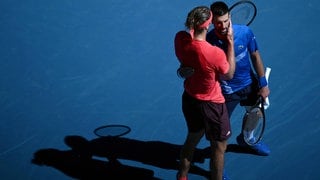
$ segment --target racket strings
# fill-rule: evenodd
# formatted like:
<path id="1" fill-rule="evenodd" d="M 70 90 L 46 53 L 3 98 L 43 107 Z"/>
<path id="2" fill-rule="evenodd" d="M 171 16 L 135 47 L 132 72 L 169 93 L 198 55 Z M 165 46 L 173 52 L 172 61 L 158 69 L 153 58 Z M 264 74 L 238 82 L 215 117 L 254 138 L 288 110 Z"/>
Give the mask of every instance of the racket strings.
<path id="1" fill-rule="evenodd" d="M 239 9 L 234 10 L 234 13 L 232 14 L 238 14 L 235 16 L 239 19 L 246 19 L 250 18 L 252 14 L 250 8 L 245 6 L 246 7 L 242 7 Z"/>
<path id="2" fill-rule="evenodd" d="M 237 24 L 250 25 L 254 19 L 257 13 L 257 9 L 253 2 L 249 1 L 240 1 L 231 6 L 230 11 L 231 16 L 233 23 L 233 24 Z"/>
<path id="3" fill-rule="evenodd" d="M 263 100 L 261 96 L 257 101 L 255 105 L 250 107 L 251 106 L 248 106 L 246 107 L 247 111 L 244 116 L 243 121 L 242 134 L 243 132 L 245 142 L 250 145 L 253 145 L 259 142 L 261 138 L 262 134 L 264 130 L 264 117 L 263 106 L 260 106 L 263 104 Z"/>

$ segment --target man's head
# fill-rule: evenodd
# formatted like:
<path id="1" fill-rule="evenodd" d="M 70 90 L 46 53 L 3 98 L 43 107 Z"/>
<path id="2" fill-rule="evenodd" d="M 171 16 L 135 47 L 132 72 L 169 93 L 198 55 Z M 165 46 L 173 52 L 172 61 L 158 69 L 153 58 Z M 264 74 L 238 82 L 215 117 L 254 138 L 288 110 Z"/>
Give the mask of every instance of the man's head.
<path id="1" fill-rule="evenodd" d="M 210 8 L 213 15 L 212 22 L 214 26 L 215 30 L 215 32 L 219 35 L 226 35 L 228 31 L 228 29 L 230 25 L 230 18 L 229 9 L 227 5 L 223 2 L 221 1 L 217 1 L 212 4 L 211 4 Z"/>
<path id="2" fill-rule="evenodd" d="M 196 7 L 189 12 L 186 20 L 185 25 L 190 31 L 192 36 L 195 34 L 199 34 L 206 30 L 207 31 L 212 21 L 212 14 L 209 8 L 210 7 L 203 6 L 200 6 Z"/>

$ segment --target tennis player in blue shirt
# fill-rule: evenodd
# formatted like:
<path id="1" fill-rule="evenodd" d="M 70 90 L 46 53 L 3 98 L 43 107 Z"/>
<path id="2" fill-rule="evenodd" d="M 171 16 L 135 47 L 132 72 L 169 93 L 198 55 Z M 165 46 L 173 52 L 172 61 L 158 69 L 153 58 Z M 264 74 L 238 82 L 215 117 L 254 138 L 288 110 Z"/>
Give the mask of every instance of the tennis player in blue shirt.
<path id="1" fill-rule="evenodd" d="M 221 80 L 221 86 L 225 98 L 229 114 L 230 117 L 237 105 L 248 106 L 255 104 L 259 95 L 266 99 L 269 95 L 270 92 L 265 75 L 265 70 L 263 62 L 259 52 L 256 39 L 251 29 L 245 25 L 239 25 L 233 24 L 234 40 L 234 47 L 236 59 L 236 67 L 234 75 L 231 80 Z M 211 4 L 210 8 L 214 16 L 213 21 L 214 29 L 207 34 L 207 40 L 208 42 L 221 48 L 226 52 L 228 43 L 227 45 L 225 39 L 230 21 L 229 8 L 223 1 L 218 1 Z M 266 156 L 270 154 L 270 150 L 267 145 L 262 142 L 260 142 L 252 146 L 249 146 L 244 142 L 242 133 L 236 137 L 238 144 L 242 146 L 247 146 L 255 151 L 257 154 Z"/>
<path id="2" fill-rule="evenodd" d="M 234 42 L 234 48 L 236 59 L 236 66 L 234 75 L 231 80 L 225 80 L 220 77 L 220 82 L 223 94 L 225 98 L 228 111 L 230 117 L 237 106 L 239 105 L 243 107 L 254 105 L 260 95 L 261 96 L 266 99 L 269 95 L 270 91 L 268 85 L 265 75 L 265 70 L 262 59 L 258 50 L 258 47 L 256 39 L 251 29 L 245 25 L 239 25 L 233 24 Z M 217 1 L 210 5 L 213 16 L 212 22 L 214 27 L 207 35 L 207 40 L 208 42 L 221 48 L 226 52 L 228 44 L 227 45 L 226 37 L 231 19 L 228 6 L 223 1 Z M 270 155 L 270 150 L 268 146 L 261 141 L 253 146 L 250 146 L 245 143 L 243 138 L 243 134 L 240 133 L 237 137 L 238 145 L 250 148 L 255 151 L 256 154 L 266 156 Z M 182 76 L 181 70 L 177 72 Z"/>

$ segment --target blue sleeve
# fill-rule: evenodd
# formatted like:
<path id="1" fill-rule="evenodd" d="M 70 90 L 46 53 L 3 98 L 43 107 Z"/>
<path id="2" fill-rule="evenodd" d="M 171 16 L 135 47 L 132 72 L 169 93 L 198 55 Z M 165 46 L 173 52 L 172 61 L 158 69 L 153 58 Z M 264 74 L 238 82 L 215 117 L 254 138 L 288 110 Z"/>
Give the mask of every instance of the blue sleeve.
<path id="1" fill-rule="evenodd" d="M 248 27 L 247 34 L 248 46 L 247 46 L 250 53 L 254 52 L 258 50 L 258 46 L 256 40 L 256 38 L 253 33 L 251 29 L 249 28 Z"/>

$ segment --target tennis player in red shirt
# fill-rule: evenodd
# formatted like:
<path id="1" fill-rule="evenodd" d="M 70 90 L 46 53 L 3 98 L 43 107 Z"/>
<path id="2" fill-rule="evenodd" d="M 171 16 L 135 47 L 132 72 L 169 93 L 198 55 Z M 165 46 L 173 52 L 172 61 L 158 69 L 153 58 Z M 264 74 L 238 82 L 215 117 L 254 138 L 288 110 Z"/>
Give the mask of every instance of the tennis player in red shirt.
<path id="1" fill-rule="evenodd" d="M 210 164 L 211 170 L 210 179 L 219 180 L 223 179 L 224 155 L 227 145 L 227 140 L 231 135 L 230 121 L 224 99 L 219 82 L 219 78 L 231 79 L 235 70 L 234 50 L 233 39 L 233 33 L 232 26 L 229 27 L 227 37 L 229 45 L 226 53 L 218 47 L 212 45 L 206 41 L 206 35 L 212 20 L 212 14 L 209 8 L 205 6 L 200 6 L 191 10 L 188 14 L 185 25 L 189 32 L 185 31 L 180 31 L 176 34 L 174 42 L 175 46 L 175 52 L 178 59 L 182 66 L 192 67 L 194 71 L 192 75 L 184 80 L 184 91 L 182 97 L 182 109 L 188 129 L 188 133 L 180 154 L 180 167 L 177 175 L 177 179 L 182 180 L 186 180 L 195 149 L 201 138 L 205 135 L 210 142 L 212 152 Z"/>

